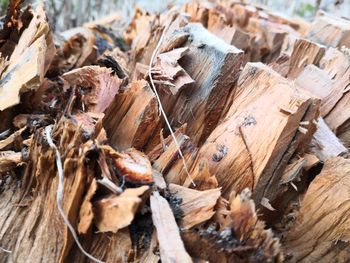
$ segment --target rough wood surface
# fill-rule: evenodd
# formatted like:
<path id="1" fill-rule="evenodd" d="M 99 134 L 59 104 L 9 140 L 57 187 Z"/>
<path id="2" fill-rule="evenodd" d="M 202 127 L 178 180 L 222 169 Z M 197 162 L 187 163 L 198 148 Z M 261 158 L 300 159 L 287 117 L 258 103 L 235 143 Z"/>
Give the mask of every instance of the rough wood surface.
<path id="1" fill-rule="evenodd" d="M 182 9 L 172 8 L 159 14 L 148 13 L 137 8 L 130 22 L 117 15 L 64 31 L 54 42 L 42 7 L 21 9 L 22 0 L 11 0 L 0 34 L 0 207 L 0 263 L 19 262 L 124 262 L 216 262 L 220 263 L 295 262 L 346 262 L 350 261 L 348 224 L 350 120 L 350 71 L 349 48 L 339 46 L 348 42 L 348 21 L 325 15 L 316 17 L 313 24 L 294 18 L 286 18 L 262 6 L 232 1 L 187 3 Z M 162 105 L 166 114 L 160 114 Z"/>
<path id="2" fill-rule="evenodd" d="M 130 84 L 126 91 L 117 95 L 111 105 L 107 110 L 104 122 L 106 125 L 106 129 L 109 134 L 110 144 L 122 150 L 132 147 L 136 147 L 138 149 L 142 149 L 147 143 L 149 139 L 153 134 L 154 130 L 157 125 L 159 120 L 158 105 L 156 98 L 149 85 L 144 81 L 138 81 Z"/>
<path id="3" fill-rule="evenodd" d="M 172 107 L 168 114 L 168 118 L 171 120 L 174 127 L 178 127 L 187 122 L 186 134 L 192 137 L 195 143 L 202 143 L 214 128 L 218 122 L 226 100 L 231 91 L 238 76 L 238 72 L 242 62 L 243 52 L 233 46 L 228 45 L 224 41 L 209 33 L 201 24 L 190 24 L 177 30 L 172 34 L 180 34 L 186 31 L 189 35 L 189 40 L 184 44 L 190 48 L 179 63 L 195 82 L 194 84 L 190 85 L 177 96 L 176 103 L 176 107 Z M 169 32 L 165 39 L 173 37 L 170 31 Z M 212 72 L 207 75 L 206 72 Z"/>
<path id="4" fill-rule="evenodd" d="M 326 116 L 335 105 L 339 97 L 339 93 L 334 88 L 334 82 L 328 74 L 323 70 L 312 64 L 306 66 L 295 80 L 296 83 L 304 89 L 310 91 L 314 95 L 321 100 L 320 110 L 321 116 Z"/>
<path id="5" fill-rule="evenodd" d="M 215 204 L 216 205 L 217 201 L 220 196 L 220 189 L 217 188 L 204 191 L 199 191 L 173 184 L 169 184 L 169 191 L 177 198 L 182 200 L 180 207 L 183 212 L 182 225 L 183 229 L 189 229 L 195 226 L 208 220 L 215 214 L 214 209 Z"/>
<path id="6" fill-rule="evenodd" d="M 260 200 L 263 196 L 273 198 L 276 184 L 270 183 L 280 178 L 279 165 L 283 163 L 282 159 L 289 158 L 286 150 L 296 134 L 304 115 L 311 103 L 311 98 L 299 88 L 293 85 L 268 67 L 260 63 L 254 64 L 248 63 L 241 74 L 233 103 L 225 119 L 213 132 L 199 151 L 199 157 L 205 157 L 209 162 L 209 169 L 212 174 L 216 174 L 219 184 L 223 189 L 224 196 L 228 196 L 232 190 L 240 191 L 247 187 L 253 190 L 256 200 Z M 260 141 L 259 145 L 254 143 L 258 137 Z M 267 120 L 267 116 L 271 117 L 271 121 Z"/>
<path id="7" fill-rule="evenodd" d="M 344 46 L 350 48 L 350 24 L 349 20 L 333 16 L 329 14 L 322 13 L 320 12 L 312 24 L 306 37 L 311 40 L 324 45 L 334 47 L 340 47 Z"/>
<path id="8" fill-rule="evenodd" d="M 348 262 L 350 258 L 348 241 L 349 242 L 350 235 L 348 226 L 349 222 L 349 175 L 350 164 L 349 160 L 338 157 L 328 159 L 321 173 L 314 179 L 300 204 L 301 208 L 297 216 L 294 228 L 288 234 L 285 241 L 286 246 L 294 262 L 315 262 L 325 260 L 325 254 L 329 260 L 336 262 Z"/>
<path id="9" fill-rule="evenodd" d="M 306 65 L 313 64 L 317 65 L 323 56 L 325 52 L 325 47 L 308 40 L 304 39 L 297 39 L 294 43 L 293 50 L 291 54 L 289 68 L 288 76 L 291 78 L 296 78 Z"/>
<path id="10" fill-rule="evenodd" d="M 328 73 L 330 77 L 334 80 L 333 89 L 334 92 L 332 94 L 336 99 L 332 105 L 334 105 L 332 109 L 325 118 L 326 123 L 328 124 L 331 129 L 343 142 L 346 147 L 350 146 L 349 124 L 350 122 L 350 111 L 348 106 L 350 99 L 350 94 L 349 90 L 350 80 L 349 76 L 350 74 L 350 61 L 349 54 L 346 53 L 346 50 L 341 51 L 336 49 L 331 48 L 327 50 L 325 57 L 320 61 L 320 67 Z"/>
<path id="11" fill-rule="evenodd" d="M 2 71 L 2 75 L 0 91 L 0 111 L 1 111 L 17 104 L 20 102 L 20 95 L 25 92 L 33 89 L 37 89 L 42 81 L 48 66 L 52 59 L 55 52 L 55 48 L 52 42 L 52 38 L 49 30 L 49 26 L 46 20 L 46 16 L 42 6 L 39 6 L 34 13 L 35 14 L 28 26 L 23 32 L 19 41 L 9 59 L 6 63 L 8 64 L 6 70 Z"/>
<path id="12" fill-rule="evenodd" d="M 112 70 L 103 67 L 95 66 L 87 66 L 67 72 L 61 76 L 72 86 L 79 86 L 82 90 L 83 95 L 81 98 L 82 107 L 84 111 L 102 113 L 106 110 L 111 103 L 114 97 L 119 91 L 122 81 L 116 76 L 112 76 Z"/>
<path id="13" fill-rule="evenodd" d="M 170 263 L 173 262 L 179 263 L 182 262 L 186 263 L 189 262 L 193 262 L 191 258 L 186 251 L 180 236 L 179 230 L 172 212 L 170 207 L 166 200 L 156 192 L 151 196 L 150 203 L 151 201 L 151 206 L 153 222 L 155 226 L 159 243 L 160 249 L 160 255 L 162 262 Z"/>
<path id="14" fill-rule="evenodd" d="M 310 145 L 310 149 L 311 153 L 315 154 L 320 160 L 324 161 L 329 158 L 339 156 L 339 155 L 348 153 L 347 149 L 330 129 L 321 117 L 317 122 L 317 129 L 314 135 Z"/>

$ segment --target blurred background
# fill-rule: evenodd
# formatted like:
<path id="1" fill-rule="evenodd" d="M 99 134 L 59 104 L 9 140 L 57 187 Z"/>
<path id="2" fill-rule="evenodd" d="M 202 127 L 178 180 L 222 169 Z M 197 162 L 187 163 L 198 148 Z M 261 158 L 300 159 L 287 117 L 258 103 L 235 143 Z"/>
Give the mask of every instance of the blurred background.
<path id="1" fill-rule="evenodd" d="M 74 27 L 103 17 L 114 12 L 120 12 L 125 19 L 131 18 L 133 14 L 135 6 L 138 5 L 144 10 L 151 12 L 160 12 L 172 5 L 180 5 L 190 0 L 43 0 L 45 3 L 50 22 L 55 31 L 62 31 L 68 28 Z M 241 2 L 250 3 L 267 6 L 271 9 L 279 12 L 287 16 L 299 16 L 309 20 L 316 14 L 317 10 L 321 9 L 336 15 L 350 19 L 350 0 L 249 0 L 236 1 Z M 0 0 L 0 15 L 3 16 L 6 12 L 6 8 L 9 0 Z M 24 3 L 36 3 L 41 1 L 35 0 L 25 0 Z M 220 0 L 224 2 L 229 0 Z"/>

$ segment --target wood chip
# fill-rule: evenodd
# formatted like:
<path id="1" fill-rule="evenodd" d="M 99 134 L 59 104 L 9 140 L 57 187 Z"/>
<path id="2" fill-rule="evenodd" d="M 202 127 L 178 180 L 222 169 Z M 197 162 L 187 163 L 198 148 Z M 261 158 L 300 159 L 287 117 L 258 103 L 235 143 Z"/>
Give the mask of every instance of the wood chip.
<path id="1" fill-rule="evenodd" d="M 158 192 L 154 192 L 151 196 L 150 201 L 151 206 L 153 223 L 156 229 L 159 243 L 160 255 L 162 262 L 168 263 L 175 262 L 182 263 L 193 262 L 191 258 L 185 249 L 182 241 L 180 235 L 178 227 L 171 209 L 168 203 L 164 198 L 160 196 Z"/>
<path id="2" fill-rule="evenodd" d="M 149 188 L 148 186 L 142 186 L 138 188 L 132 188 L 126 189 L 123 193 L 118 196 L 110 196 L 102 199 L 98 201 L 93 204 L 93 209 L 95 217 L 96 226 L 100 232 L 112 232 L 116 233 L 120 229 L 127 227 L 132 221 L 142 200 L 140 196 L 144 194 Z"/>

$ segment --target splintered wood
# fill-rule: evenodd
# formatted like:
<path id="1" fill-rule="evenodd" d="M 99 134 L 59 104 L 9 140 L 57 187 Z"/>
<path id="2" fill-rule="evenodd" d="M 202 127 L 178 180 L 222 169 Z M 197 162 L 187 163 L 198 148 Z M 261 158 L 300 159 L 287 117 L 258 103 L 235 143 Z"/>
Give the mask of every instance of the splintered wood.
<path id="1" fill-rule="evenodd" d="M 313 180 L 301 201 L 301 208 L 297 215 L 295 225 L 286 236 L 286 248 L 296 261 L 306 261 L 319 262 L 325 260 L 324 262 L 345 262 L 348 257 L 342 250 L 348 250 L 350 237 L 349 224 L 349 197 L 350 177 L 349 179 L 350 164 L 349 160 L 339 157 L 335 158 L 330 158 L 326 161 L 321 173 Z"/>
<path id="2" fill-rule="evenodd" d="M 22 0 L 11 0 L 0 35 L 0 263 L 17 262 L 148 262 L 217 262 L 221 263 L 238 262 L 350 262 L 349 206 L 350 170 L 350 21 L 319 11 L 311 23 L 298 18 L 288 18 L 262 7 L 231 1 L 211 1 L 207 3 L 188 3 L 181 8 L 173 8 L 160 14 L 147 13 L 138 8 L 127 26 L 119 13 L 60 33 L 55 38 L 50 30 L 43 6 L 21 8 Z"/>

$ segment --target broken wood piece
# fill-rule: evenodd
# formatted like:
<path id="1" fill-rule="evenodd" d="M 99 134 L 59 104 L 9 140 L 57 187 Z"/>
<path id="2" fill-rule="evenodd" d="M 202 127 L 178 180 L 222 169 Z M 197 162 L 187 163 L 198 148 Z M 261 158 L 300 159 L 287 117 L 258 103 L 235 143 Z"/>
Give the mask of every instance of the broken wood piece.
<path id="1" fill-rule="evenodd" d="M 209 137 L 204 145 L 200 148 L 197 159 L 204 158 L 208 159 L 210 173 L 215 174 L 219 184 L 222 188 L 223 196 L 228 196 L 232 190 L 241 191 L 247 187 L 253 190 L 254 199 L 258 202 L 264 197 L 273 199 L 279 184 L 280 177 L 285 166 L 283 161 L 291 157 L 291 153 L 286 152 L 288 145 L 293 139 L 298 130 L 299 123 L 310 106 L 312 107 L 312 98 L 301 89 L 285 79 L 268 67 L 260 63 L 248 63 L 242 72 L 236 90 L 236 96 L 226 117 L 216 128 Z M 292 114 L 283 114 L 279 108 L 291 108 Z M 311 140 L 311 134 L 303 135 L 307 141 Z M 267 115 L 272 120 L 267 121 Z M 272 97 L 279 98 L 273 101 Z M 259 144 L 253 143 L 259 140 Z"/>
<path id="2" fill-rule="evenodd" d="M 348 227 L 349 223 L 349 191 L 350 183 L 348 173 L 350 166 L 349 160 L 339 157 L 327 159 L 321 172 L 311 183 L 305 195 L 300 204 L 300 210 L 297 215 L 296 221 L 293 228 L 287 234 L 284 244 L 287 255 L 291 256 L 293 261 L 298 261 L 303 262 L 324 260 L 345 262 L 350 259 L 349 248 L 348 244 L 350 235 Z M 344 250 L 344 253 L 338 254 L 339 249 Z"/>
<path id="3" fill-rule="evenodd" d="M 60 34 L 64 41 L 60 45 L 61 47 L 58 51 L 51 66 L 50 70 L 57 70 L 63 72 L 68 71 L 74 68 L 78 68 L 89 64 L 95 60 L 97 56 L 96 38 L 94 34 L 90 29 L 82 27 L 77 27 L 63 32 Z"/>
<path id="4" fill-rule="evenodd" d="M 311 41 L 304 39 L 297 39 L 294 43 L 293 50 L 290 57 L 290 61 L 289 68 L 288 77 L 292 79 L 297 78 L 300 73 L 306 65 L 313 64 L 318 65 L 318 64 L 325 53 L 325 47 Z"/>
<path id="5" fill-rule="evenodd" d="M 308 33 L 307 33 L 306 37 L 312 41 L 319 43 L 326 46 L 335 47 L 340 47 L 344 46 L 350 49 L 350 24 L 349 20 L 338 17 L 333 16 L 329 14 L 323 13 L 318 13 L 310 28 Z"/>
<path id="6" fill-rule="evenodd" d="M 249 20 L 247 25 L 245 29 L 250 33 L 255 36 L 254 38 L 252 54 L 252 61 L 262 61 L 269 62 L 278 57 L 283 44 L 285 36 L 289 33 L 291 35 L 298 35 L 292 28 L 287 25 L 283 25 L 274 23 L 257 17 L 253 17 L 249 19 Z"/>
<path id="7" fill-rule="evenodd" d="M 335 83 L 327 73 L 327 72 L 323 70 L 312 64 L 310 64 L 303 69 L 295 80 L 295 83 L 304 89 L 312 93 L 316 97 L 321 99 L 320 112 L 323 117 L 327 115 L 330 112 L 342 95 L 336 88 Z"/>
<path id="8" fill-rule="evenodd" d="M 40 4 L 33 13 L 33 17 L 28 26 L 23 32 L 17 44 L 8 61 L 8 65 L 5 71 L 2 72 L 2 77 L 0 91 L 0 111 L 10 107 L 16 105 L 20 102 L 20 95 L 27 91 L 37 89 L 43 80 L 45 74 L 55 52 L 55 48 L 53 44 L 51 34 L 43 7 Z"/>
<path id="9" fill-rule="evenodd" d="M 20 95 L 26 91 L 33 89 L 37 89 L 42 81 L 44 76 L 44 67 L 45 53 L 40 50 L 42 49 L 46 50 L 46 45 L 45 36 L 41 36 L 29 46 L 27 50 L 19 57 L 17 61 L 12 63 L 3 74 L 2 82 L 0 89 L 0 111 L 4 110 L 19 103 L 20 101 Z"/>
<path id="10" fill-rule="evenodd" d="M 218 122 L 226 100 L 232 89 L 238 77 L 238 73 L 243 59 L 243 51 L 233 47 L 209 32 L 201 24 L 189 24 L 172 32 L 166 32 L 164 43 L 173 36 L 185 32 L 189 33 L 189 38 L 184 46 L 190 49 L 179 62 L 180 66 L 195 80 L 195 83 L 186 88 L 177 96 L 176 107 L 170 107 L 166 113 L 169 120 L 173 120 L 172 125 L 176 128 L 187 122 L 187 127 L 186 134 L 191 137 L 194 143 L 203 143 L 207 137 L 215 127 Z M 210 75 L 205 73 L 210 71 Z"/>
<path id="11" fill-rule="evenodd" d="M 181 158 L 178 152 L 178 148 L 175 142 L 171 140 L 164 151 L 154 160 L 153 164 L 153 168 L 163 174 L 164 178 L 167 183 L 173 183 L 182 185 L 188 179 L 188 174 L 185 172 Z M 190 168 L 196 154 L 197 150 L 192 141 L 185 135 L 180 132 L 177 132 L 176 139 L 181 150 L 184 156 L 187 166 Z M 173 139 L 169 136 L 167 139 L 168 142 L 168 138 Z"/>
<path id="12" fill-rule="evenodd" d="M 120 155 L 113 160 L 119 176 L 129 182 L 140 184 L 148 184 L 153 183 L 153 179 L 152 175 L 153 173 L 151 164 L 147 156 L 141 152 L 133 148 L 118 154 Z"/>
<path id="13" fill-rule="evenodd" d="M 179 48 L 163 53 L 159 54 L 156 62 L 155 66 L 159 66 L 161 73 L 171 80 L 169 81 L 175 86 L 170 86 L 170 90 L 173 95 L 175 95 L 183 89 L 195 82 L 189 75 L 177 62 L 189 51 L 188 46 L 183 48 Z"/>
<path id="14" fill-rule="evenodd" d="M 169 263 L 175 262 L 178 263 L 185 263 L 192 262 L 192 259 L 186 251 L 180 236 L 179 230 L 175 220 L 174 216 L 170 207 L 168 203 L 158 192 L 154 192 L 151 196 L 150 203 L 152 214 L 153 223 L 156 229 L 159 243 L 160 257 L 162 262 Z"/>
<path id="15" fill-rule="evenodd" d="M 0 151 L 0 173 L 2 173 L 10 171 L 18 166 L 23 162 L 22 155 L 20 152 L 8 151 Z"/>
<path id="16" fill-rule="evenodd" d="M 206 2 L 198 3 L 200 2 L 194 2 L 192 3 L 186 3 L 183 7 L 184 12 L 185 12 L 189 15 L 190 19 L 190 22 L 197 22 L 201 23 L 204 27 L 207 27 L 208 25 L 209 12 L 210 8 L 210 4 Z"/>
<path id="17" fill-rule="evenodd" d="M 153 146 L 147 153 L 152 163 L 157 159 L 161 156 L 160 155 L 164 153 L 173 141 L 173 137 L 170 135 L 165 138 L 164 137 L 163 132 L 164 130 L 162 129 L 159 134 L 159 142 L 158 144 Z M 182 135 L 184 135 L 186 128 L 187 125 L 185 123 L 184 125 L 174 131 L 174 133 L 175 137 L 179 140 L 180 139 Z"/>
<path id="18" fill-rule="evenodd" d="M 293 183 L 299 181 L 300 181 L 300 176 L 307 162 L 303 157 L 295 161 L 294 161 L 288 165 L 287 166 L 282 175 L 280 183 L 283 184 Z"/>
<path id="19" fill-rule="evenodd" d="M 213 189 L 218 187 L 218 182 L 215 176 L 210 174 L 208 162 L 206 159 L 201 159 L 196 166 L 192 167 L 191 172 L 190 170 L 191 177 L 196 186 L 195 187 L 196 190 L 206 190 Z M 183 186 L 187 187 L 191 187 L 191 180 L 188 176 L 183 184 Z"/>
<path id="20" fill-rule="evenodd" d="M 248 189 L 244 189 L 241 193 L 237 195 L 233 192 L 229 203 L 223 201 L 219 202 L 215 219 L 218 225 L 217 227 L 213 224 L 206 228 L 202 228 L 198 231 L 187 231 L 183 233 L 184 242 L 190 253 L 200 259 L 212 262 L 240 262 L 241 257 L 247 257 L 253 259 L 259 255 L 259 261 L 266 262 L 272 261 L 277 262 L 283 262 L 283 256 L 279 240 L 273 236 L 271 229 L 265 229 L 264 223 L 258 219 L 255 208 L 254 202 L 251 198 L 251 193 Z"/>
<path id="21" fill-rule="evenodd" d="M 75 69 L 64 74 L 61 76 L 72 86 L 77 86 L 83 88 L 81 99 L 82 106 L 83 111 L 94 112 L 101 113 L 105 111 L 112 102 L 115 96 L 119 91 L 120 86 L 122 82 L 118 77 L 112 75 L 112 70 L 104 67 L 96 66 L 86 66 L 86 67 Z"/>
<path id="22" fill-rule="evenodd" d="M 350 99 L 350 94 L 349 90 L 350 84 L 350 62 L 349 55 L 346 50 L 338 50 L 334 48 L 329 48 L 320 63 L 320 67 L 327 72 L 334 82 L 333 91 L 330 97 L 333 96 L 334 103 L 332 109 L 324 119 L 330 128 L 338 137 L 341 140 L 345 147 L 350 147 L 350 131 L 349 127 L 350 123 L 350 110 L 348 106 Z"/>
<path id="23" fill-rule="evenodd" d="M 134 147 L 140 150 L 145 146 L 152 135 L 159 121 L 158 106 L 157 100 L 149 85 L 144 81 L 135 81 L 129 85 L 126 91 L 117 95 L 106 112 L 104 123 L 109 139 L 110 144 L 118 149 L 123 150 Z"/>
<path id="24" fill-rule="evenodd" d="M 9 147 L 15 143 L 16 140 L 17 142 L 20 138 L 22 134 L 27 128 L 28 127 L 24 127 L 16 131 L 9 136 L 7 138 L 0 141 L 0 150 L 7 150 L 8 148 Z"/>
<path id="25" fill-rule="evenodd" d="M 278 239 L 274 238 L 271 230 L 269 228 L 268 230 L 264 229 L 264 223 L 258 220 L 257 214 L 256 214 L 254 202 L 249 198 L 251 198 L 249 189 L 244 189 L 241 194 L 234 196 L 234 192 L 231 197 L 229 209 L 229 213 L 226 219 L 227 221 L 223 227 L 230 227 L 234 232 L 238 239 L 239 240 L 245 240 L 247 246 L 251 246 L 255 243 L 260 243 L 258 242 L 264 241 L 261 247 L 263 257 L 268 258 L 274 258 L 278 261 L 282 260 L 283 257 L 280 251 L 280 244 Z"/>
<path id="26" fill-rule="evenodd" d="M 241 30 L 239 27 L 230 25 L 229 21 L 227 21 L 226 16 L 219 11 L 218 10 L 210 9 L 208 19 L 208 30 L 212 33 L 218 37 L 222 39 L 227 43 L 236 47 L 244 51 L 244 55 L 245 59 L 249 61 L 251 58 L 251 47 L 254 37 L 245 31 Z"/>
<path id="27" fill-rule="evenodd" d="M 82 203 L 79 214 L 79 222 L 77 228 L 79 234 L 86 234 L 90 228 L 92 224 L 94 216 L 93 212 L 93 208 L 92 199 L 97 189 L 97 184 L 95 179 L 93 179 L 90 185 Z"/>
<path id="28" fill-rule="evenodd" d="M 220 195 L 221 195 L 220 188 L 213 189 L 202 191 L 195 190 L 185 187 L 174 184 L 169 184 L 169 190 L 172 195 L 181 200 L 180 208 L 183 213 L 183 217 L 181 223 L 182 228 L 186 229 L 190 229 L 197 225 L 207 221 L 215 214 L 214 208 Z"/>
<path id="29" fill-rule="evenodd" d="M 100 232 L 108 232 L 110 231 L 116 233 L 118 230 L 128 226 L 132 221 L 142 200 L 140 197 L 150 188 L 147 186 L 142 186 L 138 188 L 128 188 L 122 193 L 118 196 L 110 196 L 93 203 L 93 207 L 95 222 Z"/>
<path id="30" fill-rule="evenodd" d="M 332 157 L 336 157 L 349 152 L 347 149 L 330 129 L 325 122 L 323 118 L 319 118 L 317 122 L 318 122 L 317 129 L 310 144 L 310 152 L 314 154 L 322 161 L 324 161 Z"/>

